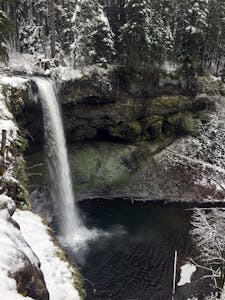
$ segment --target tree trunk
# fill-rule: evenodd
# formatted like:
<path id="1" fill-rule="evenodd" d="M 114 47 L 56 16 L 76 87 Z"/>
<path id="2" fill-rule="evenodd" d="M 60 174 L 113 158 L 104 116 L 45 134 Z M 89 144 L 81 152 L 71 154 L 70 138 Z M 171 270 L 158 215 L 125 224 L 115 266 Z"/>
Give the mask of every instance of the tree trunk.
<path id="1" fill-rule="evenodd" d="M 51 47 L 51 58 L 54 58 L 56 54 L 56 34 L 55 29 L 56 31 L 55 20 L 55 1 L 53 0 L 49 0 L 48 6 L 49 14 L 50 37 Z"/>
<path id="2" fill-rule="evenodd" d="M 6 130 L 2 130 L 2 134 L 1 147 L 0 154 L 4 159 L 5 155 L 6 145 L 7 132 Z"/>

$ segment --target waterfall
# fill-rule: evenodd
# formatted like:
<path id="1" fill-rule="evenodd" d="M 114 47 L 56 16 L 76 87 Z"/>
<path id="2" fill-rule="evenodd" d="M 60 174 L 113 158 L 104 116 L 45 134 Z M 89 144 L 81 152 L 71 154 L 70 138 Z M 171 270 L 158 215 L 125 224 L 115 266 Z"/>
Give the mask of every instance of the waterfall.
<path id="1" fill-rule="evenodd" d="M 60 110 L 56 95 L 54 83 L 51 80 L 36 78 L 35 81 L 37 85 L 42 106 L 44 119 L 45 136 L 47 147 L 49 169 L 51 185 L 51 195 L 53 202 L 55 211 L 60 228 L 60 233 L 64 239 L 68 239 L 74 235 L 77 229 L 81 227 L 82 223 L 79 217 L 79 213 L 75 203 L 75 199 L 72 186 L 71 177 L 66 144 L 65 139 L 62 119 Z"/>

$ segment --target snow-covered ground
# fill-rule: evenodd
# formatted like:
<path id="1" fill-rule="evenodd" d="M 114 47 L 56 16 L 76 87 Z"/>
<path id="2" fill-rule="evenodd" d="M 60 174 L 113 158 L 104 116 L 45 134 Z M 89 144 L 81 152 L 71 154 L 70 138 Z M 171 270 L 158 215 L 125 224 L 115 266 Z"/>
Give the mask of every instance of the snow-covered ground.
<path id="1" fill-rule="evenodd" d="M 2 300 L 33 300 L 32 298 L 28 297 L 24 297 L 16 292 L 17 291 L 11 291 L 1 288 L 0 289 L 0 295 Z"/>
<path id="2" fill-rule="evenodd" d="M 18 227 L 12 222 L 11 216 L 14 212 L 15 208 L 15 204 L 13 200 L 7 196 L 1 195 L 0 198 L 0 295 L 2 300 L 9 300 L 10 294 L 9 292 L 16 298 L 17 285 L 14 276 L 15 274 L 24 268 L 29 264 L 31 264 L 38 268 L 39 260 L 24 239 Z"/>
<path id="3" fill-rule="evenodd" d="M 202 124 L 199 135 L 182 137 L 178 139 L 165 149 L 154 156 L 154 160 L 152 164 L 152 168 L 149 168 L 148 174 L 148 178 L 152 178 L 152 185 L 156 195 L 155 198 L 160 199 L 172 200 L 188 202 L 217 202 L 225 200 L 225 153 L 225 124 L 224 120 L 225 110 L 225 97 L 219 96 L 213 96 L 211 99 L 213 103 L 211 108 L 205 112 L 205 116 L 209 120 Z"/>
<path id="4" fill-rule="evenodd" d="M 25 211 L 17 210 L 14 215 L 14 219 L 17 221 L 20 226 L 22 234 L 31 247 L 38 257 L 41 263 L 41 269 L 44 275 L 45 280 L 48 291 L 50 296 L 50 300 L 80 300 L 79 294 L 73 285 L 72 270 L 67 262 L 62 261 L 58 255 L 60 250 L 54 243 L 49 235 L 47 231 L 48 229 L 43 223 L 41 218 L 33 213 L 29 211 Z"/>

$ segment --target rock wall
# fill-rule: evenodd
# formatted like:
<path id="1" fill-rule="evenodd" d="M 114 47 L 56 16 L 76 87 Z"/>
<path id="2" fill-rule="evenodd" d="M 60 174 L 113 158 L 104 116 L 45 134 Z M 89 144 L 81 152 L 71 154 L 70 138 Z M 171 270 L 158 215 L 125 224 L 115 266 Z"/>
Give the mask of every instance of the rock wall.
<path id="1" fill-rule="evenodd" d="M 210 96 L 203 94 L 198 94 L 196 89 L 186 90 L 180 86 L 180 95 L 178 91 L 178 81 L 173 82 L 168 89 L 168 82 L 155 86 L 154 94 L 151 90 L 153 82 L 147 88 L 147 83 L 130 82 L 129 86 L 122 84 L 120 77 L 116 85 L 116 77 L 111 77 L 107 72 L 102 74 L 91 73 L 79 74 L 79 78 L 67 79 L 58 85 L 60 91 L 59 98 L 61 104 L 68 141 L 74 146 L 71 151 L 71 161 L 73 169 L 73 177 L 78 199 L 102 197 L 107 198 L 124 197 L 130 199 L 198 202 L 223 201 L 224 195 L 222 184 L 223 176 L 223 167 L 219 169 L 213 165 L 218 162 L 218 158 L 212 161 L 213 146 L 217 149 L 216 155 L 223 156 L 223 149 L 216 146 L 221 143 L 217 138 L 223 138 L 215 132 L 222 132 L 219 128 L 221 121 L 215 122 L 216 117 L 222 120 L 220 112 L 223 108 L 223 98 L 213 96 L 215 92 L 212 86 L 222 86 L 213 78 L 209 80 L 204 79 L 199 90 L 208 92 L 210 86 Z M 17 115 L 18 119 L 34 138 L 32 142 L 40 143 L 42 139 L 42 117 L 39 104 L 31 102 L 23 107 L 22 114 Z M 160 95 L 167 91 L 169 95 Z M 37 123 L 33 122 L 34 116 Z"/>
<path id="2" fill-rule="evenodd" d="M 207 108 L 210 105 L 208 97 L 202 98 L 196 97 L 197 90 L 196 87 L 197 83 L 193 83 L 190 90 L 186 87 L 187 83 L 177 80 L 166 78 L 159 78 L 156 76 L 155 80 L 150 76 L 141 78 L 125 79 L 123 73 L 119 73 L 118 69 L 114 70 L 91 69 L 72 79 L 63 80 L 58 82 L 59 96 L 59 101 L 61 102 L 66 134 L 69 142 L 72 143 L 79 141 L 95 140 L 124 142 L 129 143 L 133 143 L 141 141 L 154 141 L 163 137 L 179 136 L 185 134 L 194 134 L 198 129 L 199 117 L 198 112 Z M 43 128 L 42 113 L 38 101 L 31 101 L 22 108 L 21 113 L 17 114 L 17 119 L 21 127 L 26 129 L 29 133 L 28 138 L 31 146 L 43 143 Z M 34 82 L 32 85 L 33 94 L 30 98 L 31 100 L 37 98 Z"/>

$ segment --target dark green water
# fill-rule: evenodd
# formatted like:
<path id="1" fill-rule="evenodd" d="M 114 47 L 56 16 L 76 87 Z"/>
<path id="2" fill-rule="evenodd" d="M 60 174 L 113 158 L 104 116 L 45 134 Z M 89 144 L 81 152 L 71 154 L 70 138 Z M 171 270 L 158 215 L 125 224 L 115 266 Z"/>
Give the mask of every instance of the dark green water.
<path id="1" fill-rule="evenodd" d="M 98 240 L 93 241 L 88 244 L 88 250 L 81 261 L 73 252 L 67 249 L 71 257 L 76 263 L 80 264 L 81 272 L 86 279 L 85 283 L 89 300 L 129 300 L 133 299 L 144 300 L 171 300 L 172 284 L 174 251 L 178 250 L 178 274 L 179 268 L 192 253 L 191 245 L 188 234 L 190 213 L 180 208 L 172 207 L 163 207 L 155 204 L 139 203 L 132 204 L 121 200 L 114 201 L 87 201 L 80 204 L 80 208 L 85 218 L 85 222 L 89 228 L 97 228 L 109 233 L 108 237 L 100 236 Z M 186 292 L 181 289 L 177 294 L 180 299 L 184 299 Z M 179 279 L 179 273 L 177 279 Z"/>

